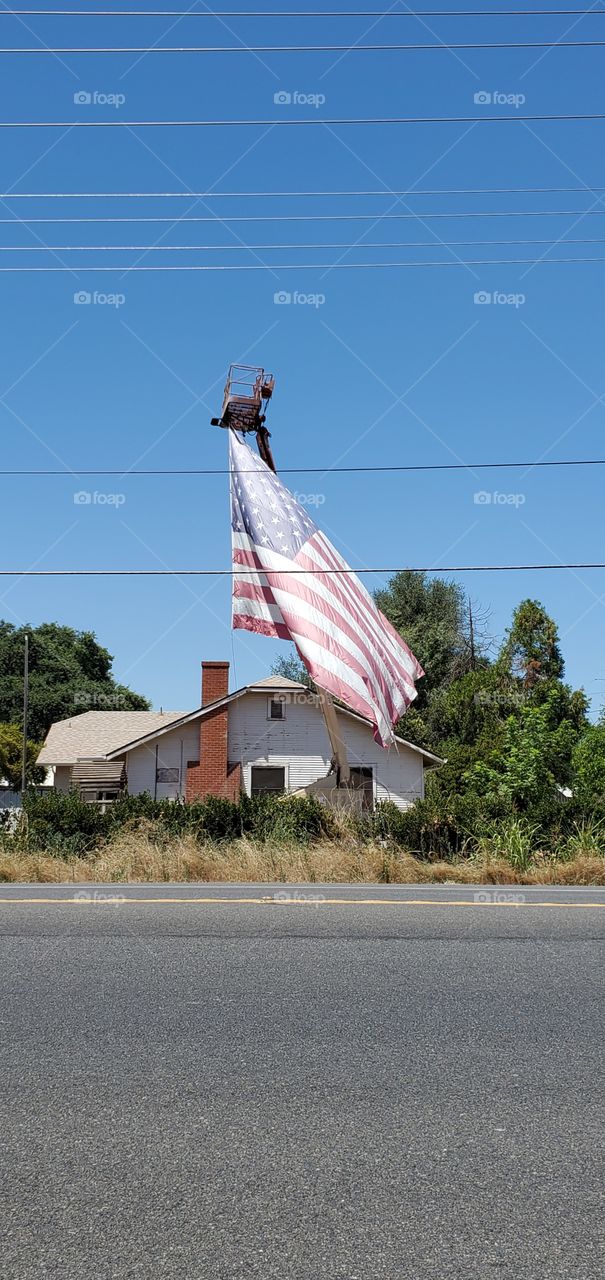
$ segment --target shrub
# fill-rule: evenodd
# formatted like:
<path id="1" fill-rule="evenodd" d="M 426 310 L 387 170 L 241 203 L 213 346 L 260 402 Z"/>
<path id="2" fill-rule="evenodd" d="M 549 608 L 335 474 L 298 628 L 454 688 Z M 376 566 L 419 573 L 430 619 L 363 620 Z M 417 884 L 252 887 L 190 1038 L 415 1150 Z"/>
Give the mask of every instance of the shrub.
<path id="1" fill-rule="evenodd" d="M 103 814 L 98 806 L 85 804 L 75 792 L 64 795 L 57 793 L 42 796 L 30 791 L 23 797 L 23 804 L 25 820 L 21 828 L 27 848 L 67 857 L 84 854 L 97 847 L 109 832 L 110 826 L 108 813 Z"/>
<path id="2" fill-rule="evenodd" d="M 574 824 L 565 841 L 557 849 L 558 857 L 566 861 L 572 861 L 579 857 L 605 857 L 605 820 L 595 821 L 590 819 Z"/>
<path id="3" fill-rule="evenodd" d="M 475 853 L 481 860 L 505 859 L 516 872 L 524 872 L 528 870 L 537 851 L 540 829 L 539 825 L 530 823 L 523 817 L 512 817 L 504 822 L 495 824 L 492 829 L 482 834 L 477 840 L 475 846 Z"/>
<path id="4" fill-rule="evenodd" d="M 161 842 L 188 833 L 201 843 L 230 842 L 245 835 L 261 841 L 292 841 L 306 843 L 323 836 L 334 835 L 334 817 L 314 797 L 268 796 L 251 798 L 243 795 L 239 804 L 213 796 L 190 804 L 157 801 L 147 794 L 123 797 L 102 813 L 99 806 L 86 804 L 74 792 L 66 794 L 54 793 L 44 796 L 31 793 L 24 798 L 25 820 L 21 828 L 25 848 L 68 857 L 87 853 L 100 848 L 109 837 L 124 829 L 153 828 L 155 837 Z"/>
<path id="5" fill-rule="evenodd" d="M 575 748 L 573 756 L 573 782 L 574 796 L 578 804 L 585 813 L 601 815 L 605 812 L 605 724 L 601 723 L 589 727 Z"/>
<path id="6" fill-rule="evenodd" d="M 431 860 L 452 860 L 466 853 L 469 838 L 485 828 L 491 817 L 479 797 L 473 794 L 463 794 L 446 797 L 431 797 L 416 801 L 409 810 L 401 811 L 391 803 L 379 805 L 375 813 L 373 834 L 389 838 L 410 853 Z"/>

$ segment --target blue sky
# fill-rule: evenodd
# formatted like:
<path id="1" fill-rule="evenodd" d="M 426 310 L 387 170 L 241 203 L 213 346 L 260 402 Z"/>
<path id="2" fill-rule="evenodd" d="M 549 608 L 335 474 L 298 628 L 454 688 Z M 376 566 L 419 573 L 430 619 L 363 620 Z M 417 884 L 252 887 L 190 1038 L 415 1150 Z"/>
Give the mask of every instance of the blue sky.
<path id="1" fill-rule="evenodd" d="M 330 466 L 602 457 L 603 453 L 603 263 L 519 267 L 511 257 L 605 257 L 599 245 L 443 247 L 443 241 L 600 238 L 605 207 L 593 187 L 604 184 L 602 122 L 484 123 L 494 115 L 586 114 L 603 110 L 603 49 L 433 51 L 429 52 L 183 55 L 1 55 L 0 118 L 6 121 L 358 118 L 400 116 L 469 117 L 470 123 L 411 126 L 238 127 L 215 129 L 21 129 L 0 131 L 2 191 L 0 244 L 31 251 L 0 254 L 1 265 L 71 265 L 74 273 L 0 274 L 4 334 L 0 354 L 3 468 L 66 469 L 66 476 L 3 479 L 3 568 L 216 568 L 230 565 L 227 477 L 79 477 L 78 468 L 225 467 L 228 441 L 208 421 L 218 410 L 229 361 L 263 364 L 278 376 L 270 423 L 278 466 L 325 466 L 326 475 L 287 477 L 293 491 L 320 500 L 311 512 L 356 567 L 601 560 L 602 469 L 331 476 Z M 234 660 L 238 685 L 266 674 L 282 645 L 230 630 L 230 584 L 222 579 L 2 579 L 0 615 L 15 623 L 53 620 L 94 631 L 115 656 L 116 675 L 166 709 L 196 704 L 202 657 Z M 518 600 L 539 597 L 559 623 L 570 682 L 584 685 L 598 710 L 605 687 L 602 637 L 605 572 L 479 574 L 461 578 L 501 636 Z M 192 17 L 179 22 L 161 41 L 166 44 L 237 44 L 302 44 L 421 42 L 437 40 L 416 18 L 362 19 L 224 20 Z M 36 45 L 35 32 L 49 45 L 148 45 L 168 31 L 170 19 L 26 18 L 1 17 L 0 45 Z M 544 17 L 430 20 L 443 42 L 558 39 L 575 20 Z M 361 270 L 303 269 L 303 263 L 456 261 L 456 257 L 506 259 L 502 266 Z M 364 191 L 382 193 L 351 198 L 198 199 L 188 193 L 210 191 Z M 393 190 L 512 187 L 579 187 L 562 194 L 392 196 Z M 17 193 L 183 191 L 179 200 L 16 199 Z M 239 273 L 127 273 L 130 265 L 228 262 L 273 268 Z M 18 219 L 58 217 L 172 217 L 175 223 L 22 224 Z M 69 251 L 54 246 L 153 245 L 214 245 L 214 252 Z M 224 218 L 284 214 L 341 214 L 340 221 L 225 223 Z M 602 7 L 571 29 L 566 39 L 605 39 Z M 541 216 L 427 220 L 425 214 L 488 211 L 540 211 Z M 519 107 L 474 101 L 476 93 L 525 95 Z M 279 94 L 325 96 L 320 105 L 273 101 Z M 297 246 L 360 242 L 355 251 Z M 99 264 L 125 266 L 122 274 L 81 270 Z M 477 304 L 480 291 L 516 300 Z M 392 241 L 422 242 L 426 248 L 387 248 Z M 97 302 L 75 303 L 80 291 L 97 294 Z M 118 294 L 120 305 L 99 301 L 98 295 Z"/>

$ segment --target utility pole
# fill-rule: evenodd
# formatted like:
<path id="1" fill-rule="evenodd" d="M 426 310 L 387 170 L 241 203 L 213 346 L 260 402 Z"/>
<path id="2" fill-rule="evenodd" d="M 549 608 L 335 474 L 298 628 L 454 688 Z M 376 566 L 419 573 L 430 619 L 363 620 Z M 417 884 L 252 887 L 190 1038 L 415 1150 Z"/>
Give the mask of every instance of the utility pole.
<path id="1" fill-rule="evenodd" d="M 473 672 L 476 668 L 476 655 L 475 650 L 474 627 L 472 608 L 472 604 L 469 599 L 469 633 L 470 649 L 471 669 Z"/>
<path id="2" fill-rule="evenodd" d="M 27 751 L 28 715 L 29 707 L 29 637 L 26 632 L 25 637 L 24 662 L 23 701 L 23 731 L 22 754 L 21 785 L 21 793 L 24 794 L 26 789 Z"/>

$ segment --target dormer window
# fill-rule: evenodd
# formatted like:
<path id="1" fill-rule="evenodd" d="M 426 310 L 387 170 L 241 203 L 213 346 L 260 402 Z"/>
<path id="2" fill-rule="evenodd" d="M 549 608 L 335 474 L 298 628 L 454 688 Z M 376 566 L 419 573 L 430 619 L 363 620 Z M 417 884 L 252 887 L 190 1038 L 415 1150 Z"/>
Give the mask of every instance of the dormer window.
<path id="1" fill-rule="evenodd" d="M 285 720 L 286 716 L 286 700 L 282 697 L 271 697 L 268 702 L 268 719 L 275 721 L 280 720 Z"/>

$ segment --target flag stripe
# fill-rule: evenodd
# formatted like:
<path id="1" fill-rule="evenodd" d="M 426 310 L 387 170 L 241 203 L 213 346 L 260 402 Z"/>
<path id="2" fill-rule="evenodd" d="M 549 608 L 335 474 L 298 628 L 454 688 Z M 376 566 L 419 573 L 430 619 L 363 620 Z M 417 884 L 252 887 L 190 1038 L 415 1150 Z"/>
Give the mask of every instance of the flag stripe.
<path id="1" fill-rule="evenodd" d="M 379 609 L 359 579 L 350 573 L 336 579 L 342 582 L 353 599 L 357 601 L 364 614 L 370 621 L 377 639 L 392 655 L 397 664 L 401 664 L 412 680 L 424 674 L 420 666 L 407 646 Z M 311 540 L 311 545 L 318 546 L 324 554 L 329 567 L 349 569 L 346 563 L 320 531 L 317 537 Z M 385 629 L 388 633 L 385 637 Z"/>
<path id="2" fill-rule="evenodd" d="M 383 643 L 380 628 L 375 626 L 373 617 L 348 595 L 344 575 L 337 578 L 318 574 L 316 567 L 319 562 L 313 557 L 305 555 L 301 552 L 298 558 L 306 567 L 314 568 L 314 582 L 318 577 L 326 586 L 326 593 L 339 601 L 342 608 L 348 611 L 354 623 L 365 635 L 369 644 L 373 645 L 375 654 L 380 658 L 387 679 L 397 684 L 400 680 L 404 681 L 411 696 L 415 696 L 413 679 L 403 662 L 398 663 L 392 654 L 390 645 Z"/>
<path id="3" fill-rule="evenodd" d="M 370 660 L 366 658 L 357 644 L 350 639 L 343 625 L 336 625 L 301 597 L 299 592 L 296 599 L 289 600 L 276 581 L 276 597 L 286 625 L 290 627 L 294 635 L 300 638 L 304 636 L 313 644 L 321 646 L 347 664 L 351 672 L 361 683 L 358 687 L 361 694 L 365 699 L 368 690 L 372 690 L 385 720 L 395 713 L 396 709 L 387 690 L 383 691 L 381 681 Z M 274 580 L 277 575 L 270 575 Z"/>
<path id="4" fill-rule="evenodd" d="M 364 696 L 338 674 L 339 668 L 327 650 L 318 645 L 315 651 L 312 644 L 304 638 L 301 643 L 294 635 L 293 640 L 311 675 L 317 686 L 325 690 L 367 719 L 374 722 L 375 716 L 373 704 L 368 693 Z M 387 732 L 390 727 L 386 720 L 382 726 Z M 302 642 L 303 648 L 299 647 Z"/>
<path id="5" fill-rule="evenodd" d="M 330 567 L 349 569 L 322 535 L 313 540 L 305 548 L 310 554 L 313 547 L 317 555 L 299 553 L 296 562 L 314 572 L 312 582 L 319 592 L 325 595 L 326 603 L 330 603 L 330 596 L 336 597 L 344 607 L 350 610 L 354 623 L 362 629 L 371 631 L 376 642 L 382 644 L 380 652 L 389 669 L 390 679 L 404 679 L 409 686 L 414 698 L 413 679 L 419 677 L 421 669 L 403 641 L 399 642 L 400 661 L 391 656 L 392 649 L 380 627 L 375 625 L 373 614 L 381 621 L 387 621 L 378 610 L 369 596 L 371 611 L 364 607 L 364 602 L 358 603 L 355 597 L 351 600 L 345 593 L 349 580 L 355 581 L 352 572 L 335 577 L 315 572 L 317 568 Z M 245 535 L 234 535 L 238 545 L 234 552 L 234 559 L 251 567 L 261 567 L 261 562 L 250 539 Z M 303 575 L 292 575 L 289 579 L 289 589 L 294 590 L 294 583 L 309 580 Z M 265 557 L 273 563 L 274 556 L 267 552 Z M 288 561 L 283 564 L 286 571 L 290 566 Z M 324 545 L 317 545 L 321 537 Z"/>
<path id="6" fill-rule="evenodd" d="M 326 575 L 326 579 L 332 590 L 340 592 L 346 599 L 350 608 L 363 626 L 370 631 L 374 641 L 381 646 L 385 661 L 395 662 L 395 669 L 398 675 L 401 671 L 410 677 L 405 652 L 400 651 L 395 658 L 390 642 L 386 640 L 380 621 L 380 615 L 372 601 L 369 609 L 365 600 L 356 593 L 356 583 L 352 573 L 335 576 Z M 315 565 L 321 568 L 340 568 L 343 561 L 339 564 L 329 543 L 319 535 L 310 541 L 305 550 Z"/>
<path id="7" fill-rule="evenodd" d="M 385 716 L 395 715 L 398 709 L 379 655 L 366 645 L 363 634 L 359 632 L 344 614 L 332 607 L 327 612 L 323 599 L 315 589 L 316 580 L 303 577 L 293 580 L 272 572 L 269 577 L 278 604 L 287 626 L 292 618 L 300 633 L 304 628 L 313 638 L 316 630 L 322 632 L 327 646 L 337 646 L 343 660 L 349 659 L 358 673 L 368 682 L 369 687 L 375 686 Z"/>
<path id="8" fill-rule="evenodd" d="M 423 674 L 418 662 L 351 569 L 290 492 L 234 432 L 230 430 L 231 486 L 234 578 L 233 599 L 233 626 L 273 637 L 291 639 L 315 682 L 374 724 L 376 738 L 384 745 L 393 741 L 393 726 L 416 696 L 415 681 Z"/>
<path id="9" fill-rule="evenodd" d="M 294 598 L 294 607 L 310 618 L 315 624 L 324 627 L 328 621 L 347 641 L 346 645 L 367 668 L 367 673 L 378 682 L 383 696 L 389 705 L 389 714 L 396 714 L 399 705 L 393 696 L 392 675 L 384 664 L 379 650 L 368 643 L 364 629 L 357 626 L 355 620 L 345 614 L 346 602 L 342 609 L 339 598 L 335 608 L 329 591 L 318 575 L 288 575 L 282 570 L 289 563 L 275 553 L 267 553 L 267 570 L 274 565 L 282 572 L 267 572 L 265 576 L 269 585 L 265 587 L 240 583 L 237 588 L 238 597 L 243 591 L 251 598 L 276 599 L 284 615 L 290 598 Z"/>
<path id="10" fill-rule="evenodd" d="M 285 640 L 290 640 L 291 636 L 288 628 L 283 625 L 277 625 L 265 619 L 259 618 L 251 614 L 233 614 L 232 629 L 245 629 L 265 636 L 269 638 L 275 638 Z"/>

